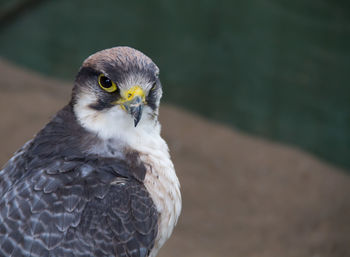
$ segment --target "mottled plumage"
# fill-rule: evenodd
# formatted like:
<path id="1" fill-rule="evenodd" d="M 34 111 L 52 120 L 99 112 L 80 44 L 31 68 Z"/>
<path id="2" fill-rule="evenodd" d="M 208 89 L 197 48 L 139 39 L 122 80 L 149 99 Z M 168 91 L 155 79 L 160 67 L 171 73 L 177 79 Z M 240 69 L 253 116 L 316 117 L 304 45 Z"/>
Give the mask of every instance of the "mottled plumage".
<path id="1" fill-rule="evenodd" d="M 159 135 L 160 127 L 157 119 L 159 102 L 162 92 L 158 76 L 159 70 L 149 58 L 134 49 L 125 47 L 118 47 L 99 52 L 87 59 L 78 73 L 70 103 L 65 107 L 39 132 L 35 138 L 27 143 L 13 156 L 0 173 L 0 256 L 100 256 L 139 257 L 154 256 L 170 235 L 181 210 L 181 199 L 178 181 L 168 153 L 166 144 Z M 125 98 L 124 92 L 129 92 L 136 84 L 145 94 L 144 108 L 137 108 L 140 121 L 134 122 L 134 114 L 122 106 L 129 103 L 125 100 L 121 105 L 119 100 Z M 112 93 L 102 91 L 97 82 L 99 74 L 104 74 L 118 85 L 118 90 Z M 133 95 L 130 101 L 135 104 Z"/>

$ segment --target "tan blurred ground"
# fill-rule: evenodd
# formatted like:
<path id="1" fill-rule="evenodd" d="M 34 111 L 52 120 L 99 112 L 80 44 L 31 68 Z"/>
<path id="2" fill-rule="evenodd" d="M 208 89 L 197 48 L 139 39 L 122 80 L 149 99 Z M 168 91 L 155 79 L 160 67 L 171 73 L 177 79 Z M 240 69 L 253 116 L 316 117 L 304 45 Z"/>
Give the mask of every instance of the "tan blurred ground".
<path id="1" fill-rule="evenodd" d="M 226 127 L 208 121 L 170 106 L 163 105 L 161 111 L 161 121 L 163 125 L 163 134 L 169 144 L 176 169 L 182 185 L 183 203 L 183 211 L 178 224 L 172 237 L 161 251 L 159 256 L 214 257 L 226 257 L 230 256 L 245 257 L 297 257 L 350 256 L 350 178 L 341 170 L 326 164 L 304 152 L 292 148 L 249 136 Z M 58 110 L 68 101 L 71 86 L 58 81 L 42 77 L 14 67 L 0 59 L 0 109 L 1 113 L 0 134 L 0 165 L 4 164 L 14 151 L 35 134 L 49 119 Z"/>

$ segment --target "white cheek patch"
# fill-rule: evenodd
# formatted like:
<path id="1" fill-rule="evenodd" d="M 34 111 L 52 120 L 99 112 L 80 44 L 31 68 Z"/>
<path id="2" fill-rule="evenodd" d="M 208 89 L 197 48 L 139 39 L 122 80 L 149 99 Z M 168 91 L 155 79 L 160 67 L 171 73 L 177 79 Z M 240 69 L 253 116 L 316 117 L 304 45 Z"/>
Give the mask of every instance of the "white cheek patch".
<path id="1" fill-rule="evenodd" d="M 125 129 L 125 127 L 132 124 L 132 119 L 127 114 L 119 105 L 103 110 L 96 110 L 90 107 L 91 105 L 96 103 L 97 99 L 95 95 L 84 93 L 78 98 L 76 103 L 74 106 L 74 111 L 77 118 L 82 127 L 93 133 L 97 134 L 101 139 L 105 139 L 114 138 L 118 135 L 118 131 Z"/>

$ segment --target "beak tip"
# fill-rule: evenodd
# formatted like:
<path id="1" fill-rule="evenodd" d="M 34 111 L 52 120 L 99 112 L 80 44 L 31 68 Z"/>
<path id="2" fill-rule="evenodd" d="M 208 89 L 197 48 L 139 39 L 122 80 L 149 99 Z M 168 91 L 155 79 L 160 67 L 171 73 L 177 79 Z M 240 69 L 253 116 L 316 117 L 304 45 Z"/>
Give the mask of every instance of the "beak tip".
<path id="1" fill-rule="evenodd" d="M 139 122 L 137 119 L 134 119 L 134 127 L 138 127 L 137 126 Z"/>
<path id="2" fill-rule="evenodd" d="M 141 119 L 142 113 L 142 108 L 138 108 L 136 112 L 133 114 L 134 122 L 134 127 L 136 127 L 139 123 Z"/>

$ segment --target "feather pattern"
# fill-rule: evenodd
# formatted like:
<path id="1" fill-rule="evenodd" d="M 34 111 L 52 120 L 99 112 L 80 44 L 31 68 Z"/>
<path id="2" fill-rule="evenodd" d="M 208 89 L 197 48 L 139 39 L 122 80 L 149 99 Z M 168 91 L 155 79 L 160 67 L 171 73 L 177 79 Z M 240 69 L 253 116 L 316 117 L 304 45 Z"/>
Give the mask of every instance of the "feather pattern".
<path id="1" fill-rule="evenodd" d="M 144 257 L 148 255 L 154 244 L 158 228 L 158 213 L 153 202 L 142 182 L 146 172 L 140 161 L 135 168 L 135 154 L 124 160 L 113 158 L 108 158 L 84 153 L 79 142 L 82 137 L 91 137 L 88 133 L 78 126 L 73 116 L 71 106 L 67 106 L 32 140 L 16 153 L 0 173 L 0 256 L 97 256 Z M 90 143 L 95 143 L 97 139 L 91 138 Z M 72 134 L 68 138 L 67 133 Z"/>

